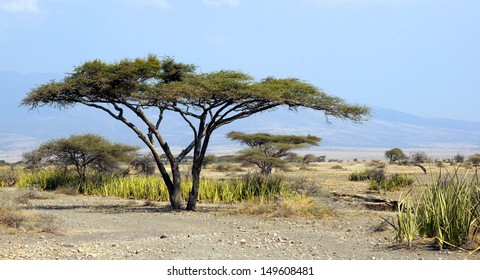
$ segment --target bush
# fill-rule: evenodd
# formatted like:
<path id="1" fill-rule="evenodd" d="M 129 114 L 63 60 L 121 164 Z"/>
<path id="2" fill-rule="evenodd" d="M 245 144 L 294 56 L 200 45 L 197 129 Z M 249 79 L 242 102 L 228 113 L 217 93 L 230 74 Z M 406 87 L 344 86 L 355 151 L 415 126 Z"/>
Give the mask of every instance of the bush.
<path id="1" fill-rule="evenodd" d="M 368 179 L 372 180 L 370 181 L 375 181 L 379 182 L 384 181 L 386 177 L 385 172 L 385 170 L 381 168 L 377 168 L 373 170 L 369 173 Z"/>
<path id="2" fill-rule="evenodd" d="M 372 169 L 366 169 L 362 171 L 356 171 L 354 172 L 349 175 L 349 180 L 352 181 L 364 181 L 369 179 L 370 173 L 374 172 L 373 171 Z"/>
<path id="3" fill-rule="evenodd" d="M 381 175 L 377 175 L 377 179 L 372 179 L 370 182 L 370 189 L 373 190 L 385 190 L 392 191 L 397 190 L 402 187 L 407 187 L 413 185 L 414 181 L 414 179 L 407 176 L 408 175 L 400 174 L 396 174 L 396 173 L 389 177 L 386 177 L 385 174 Z"/>
<path id="4" fill-rule="evenodd" d="M 297 193 L 302 195 L 306 195 L 312 197 L 316 197 L 325 196 L 325 194 L 322 190 L 317 179 L 313 178 L 305 177 L 301 176 L 303 177 L 298 177 L 291 179 L 290 180 L 290 188 L 292 192 Z"/>
<path id="5" fill-rule="evenodd" d="M 132 167 L 139 171 L 145 175 L 153 175 L 155 172 L 157 167 L 156 166 L 155 159 L 150 155 L 145 155 L 141 156 L 136 156 L 131 162 Z"/>
<path id="6" fill-rule="evenodd" d="M 215 169 L 220 172 L 242 172 L 243 170 L 244 169 L 236 164 L 222 163 L 221 163 L 217 165 Z"/>
<path id="7" fill-rule="evenodd" d="M 0 187 L 12 187 L 16 184 L 17 178 L 17 177 L 14 172 L 10 172 L 5 174 L 0 174 Z"/>
<path id="8" fill-rule="evenodd" d="M 472 165 L 473 163 L 473 166 L 479 166 L 480 164 L 480 154 L 476 154 L 471 156 L 468 158 L 469 163 L 470 161 Z"/>
<path id="9" fill-rule="evenodd" d="M 37 213 L 33 211 L 23 209 L 19 207 L 18 202 L 22 203 L 29 199 L 45 199 L 44 194 L 28 192 L 21 192 L 19 196 L 13 196 L 1 197 L 0 204 L 0 225 L 16 229 L 29 230 L 40 232 L 55 232 L 58 227 L 57 221 L 55 220 L 53 216 Z"/>

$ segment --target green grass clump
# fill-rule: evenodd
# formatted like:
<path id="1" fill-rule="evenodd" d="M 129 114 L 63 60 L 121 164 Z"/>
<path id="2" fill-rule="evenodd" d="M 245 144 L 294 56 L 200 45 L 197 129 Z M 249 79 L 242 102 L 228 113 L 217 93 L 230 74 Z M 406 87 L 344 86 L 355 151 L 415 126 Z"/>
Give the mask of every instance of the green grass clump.
<path id="1" fill-rule="evenodd" d="M 369 179 L 369 177 L 373 170 L 371 169 L 364 169 L 366 170 L 352 172 L 349 176 L 349 180 L 352 181 L 364 181 Z"/>
<path id="2" fill-rule="evenodd" d="M 402 187 L 405 187 L 412 186 L 414 182 L 414 179 L 404 174 L 396 174 L 396 173 L 392 175 L 392 176 L 375 180 L 371 180 L 370 183 L 370 189 L 373 190 L 385 190 L 392 191 L 397 190 Z"/>
<path id="3" fill-rule="evenodd" d="M 431 182 L 426 186 L 416 201 L 410 200 L 404 204 L 412 205 L 412 207 L 399 207 L 396 220 L 394 227 L 400 240 L 404 241 L 411 242 L 410 238 L 405 238 L 405 227 L 398 225 L 405 224 L 409 226 L 408 233 L 411 235 L 415 226 L 415 233 L 423 237 L 435 238 L 439 247 L 442 248 L 446 245 L 448 246 L 459 247 L 475 237 L 478 233 L 480 228 L 480 181 L 477 172 L 473 174 L 460 174 L 458 168 L 452 173 L 447 173 L 435 175 L 431 178 Z"/>
<path id="4" fill-rule="evenodd" d="M 22 188 L 32 188 L 40 190 L 55 190 L 62 187 L 70 186 L 79 186 L 82 182 L 81 178 L 77 175 L 72 174 L 63 172 L 55 169 L 50 170 L 45 170 L 29 172 L 23 172 L 18 175 L 18 180 L 17 184 Z"/>
<path id="5" fill-rule="evenodd" d="M 398 208 L 396 214 L 396 220 L 390 221 L 386 220 L 394 229 L 396 233 L 396 240 L 401 243 L 405 243 L 410 247 L 414 239 L 418 234 L 419 227 L 418 226 L 418 222 L 415 210 L 411 208 L 411 206 L 407 200 L 404 200 L 399 203 Z"/>

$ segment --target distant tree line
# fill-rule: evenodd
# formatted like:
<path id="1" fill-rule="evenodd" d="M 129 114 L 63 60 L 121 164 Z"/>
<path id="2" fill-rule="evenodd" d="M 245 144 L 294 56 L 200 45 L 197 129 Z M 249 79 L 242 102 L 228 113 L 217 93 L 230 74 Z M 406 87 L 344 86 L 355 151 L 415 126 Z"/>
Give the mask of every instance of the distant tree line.
<path id="1" fill-rule="evenodd" d="M 409 157 L 399 148 L 394 148 L 389 150 L 385 151 L 385 157 L 389 162 L 391 164 L 395 163 L 402 164 L 420 164 L 430 162 L 433 160 L 424 152 L 419 151 L 411 153 Z M 465 156 L 458 153 L 451 159 L 447 161 L 458 164 L 462 163 L 467 162 L 475 166 L 480 166 L 480 154 L 476 154 L 469 156 L 467 160 L 465 160 Z"/>

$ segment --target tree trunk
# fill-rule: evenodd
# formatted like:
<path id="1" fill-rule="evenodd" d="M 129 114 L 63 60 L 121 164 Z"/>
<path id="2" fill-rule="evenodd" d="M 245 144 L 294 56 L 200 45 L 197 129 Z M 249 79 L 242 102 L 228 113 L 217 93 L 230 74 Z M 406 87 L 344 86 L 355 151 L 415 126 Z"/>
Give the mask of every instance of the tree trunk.
<path id="1" fill-rule="evenodd" d="M 194 157 L 191 171 L 192 177 L 192 188 L 190 192 L 186 210 L 191 211 L 196 211 L 196 205 L 198 200 L 200 181 L 200 176 L 202 165 L 207 149 L 209 142 L 210 136 L 212 131 L 208 129 L 207 130 L 204 137 L 203 142 L 200 136 L 196 141 L 194 151 Z M 200 127 L 199 131 L 203 131 L 203 124 L 201 124 Z"/>
<path id="2" fill-rule="evenodd" d="M 268 175 L 270 175 L 272 172 L 273 165 L 272 164 L 264 163 L 260 166 L 261 170 L 261 174 Z"/>
<path id="3" fill-rule="evenodd" d="M 172 184 L 171 188 L 169 188 L 169 196 L 171 205 L 174 210 L 179 210 L 183 209 L 184 205 L 184 201 L 182 197 L 181 186 L 181 176 L 178 164 L 176 164 L 174 168 L 172 168 L 173 181 Z"/>
<path id="4" fill-rule="evenodd" d="M 168 191 L 170 203 L 173 210 L 181 210 L 184 206 L 184 201 L 182 197 L 181 188 L 181 176 L 179 167 L 178 163 L 171 164 L 172 177 L 171 179 L 169 175 L 159 157 L 154 153 L 154 157 L 163 179 L 166 185 Z"/>
<path id="5" fill-rule="evenodd" d="M 191 211 L 195 211 L 196 207 L 196 204 L 198 200 L 199 188 L 200 182 L 201 162 L 197 162 L 199 161 L 197 159 L 192 166 L 192 173 L 191 171 L 192 177 L 192 188 L 190 192 L 189 198 L 186 210 Z"/>

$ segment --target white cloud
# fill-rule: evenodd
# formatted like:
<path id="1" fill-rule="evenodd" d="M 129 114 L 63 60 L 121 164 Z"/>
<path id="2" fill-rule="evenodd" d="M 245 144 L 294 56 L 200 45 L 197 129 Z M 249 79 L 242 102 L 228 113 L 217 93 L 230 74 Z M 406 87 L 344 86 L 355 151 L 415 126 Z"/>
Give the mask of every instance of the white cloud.
<path id="1" fill-rule="evenodd" d="M 0 0 L 0 11 L 3 10 L 3 11 L 20 13 L 25 12 L 37 12 L 39 9 L 38 4 L 38 0 Z"/>
<path id="2" fill-rule="evenodd" d="M 213 6 L 218 6 L 216 7 L 222 6 L 226 6 L 235 7 L 239 5 L 240 4 L 240 0 L 202 0 L 203 4 Z"/>

